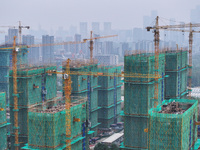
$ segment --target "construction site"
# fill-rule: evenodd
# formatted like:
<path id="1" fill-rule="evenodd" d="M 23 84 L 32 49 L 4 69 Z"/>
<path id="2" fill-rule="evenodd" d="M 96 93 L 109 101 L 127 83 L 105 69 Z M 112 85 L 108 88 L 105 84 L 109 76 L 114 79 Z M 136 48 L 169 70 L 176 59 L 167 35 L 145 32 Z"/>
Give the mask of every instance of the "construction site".
<path id="1" fill-rule="evenodd" d="M 0 96 L 0 150 L 7 150 L 86 150 L 93 149 L 99 143 L 107 143 L 109 147 L 113 144 L 117 145 L 119 149 L 130 150 L 197 150 L 200 146 L 200 141 L 198 138 L 198 126 L 200 123 L 198 120 L 198 100 L 191 98 L 192 50 L 192 40 L 193 28 L 197 24 L 183 24 L 190 29 L 185 31 L 190 33 L 189 42 L 189 48 L 172 48 L 159 49 L 159 30 L 166 29 L 179 30 L 176 28 L 183 28 L 183 25 L 178 25 L 158 26 L 158 16 L 154 27 L 146 27 L 147 31 L 154 30 L 155 51 L 150 53 L 133 50 L 126 51 L 124 58 L 124 65 L 108 65 L 100 64 L 97 60 L 93 58 L 93 48 L 94 40 L 105 38 L 113 37 L 118 35 L 112 35 L 100 37 L 94 37 L 91 31 L 91 37 L 80 42 L 67 42 L 52 44 L 40 45 L 28 45 L 16 44 L 15 37 L 12 45 L 0 45 L 0 87 L 1 91 Z M 85 42 L 90 41 L 90 59 L 66 59 L 59 66 L 52 64 L 29 65 L 27 54 L 30 47 L 39 47 L 57 45 L 77 45 Z M 58 77 L 62 77 L 62 91 L 57 90 Z M 122 90 L 124 87 L 124 100 L 122 100 Z M 106 142 L 105 138 L 110 137 Z"/>

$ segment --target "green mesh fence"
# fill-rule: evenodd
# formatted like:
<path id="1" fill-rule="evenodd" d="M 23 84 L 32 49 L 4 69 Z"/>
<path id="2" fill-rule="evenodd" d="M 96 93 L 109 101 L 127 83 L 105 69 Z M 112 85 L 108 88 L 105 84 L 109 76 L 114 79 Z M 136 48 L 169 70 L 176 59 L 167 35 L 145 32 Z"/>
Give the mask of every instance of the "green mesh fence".
<path id="1" fill-rule="evenodd" d="M 20 149 L 22 149 L 22 148 L 28 141 L 28 137 L 26 136 L 19 135 L 18 139 L 19 141 L 20 147 L 19 145 Z M 15 150 L 15 146 L 14 145 L 15 141 L 15 137 L 12 133 L 10 138 L 11 142 L 11 146 L 10 150 Z"/>
<path id="2" fill-rule="evenodd" d="M 106 119 L 98 118 L 98 121 L 102 123 L 99 125 L 99 128 L 110 128 L 110 125 L 114 123 L 114 118 L 108 119 Z"/>
<path id="3" fill-rule="evenodd" d="M 117 107 L 118 103 L 121 103 L 121 85 L 122 85 L 120 77 L 108 76 L 99 76 L 98 79 L 98 83 L 100 86 L 98 93 L 98 104 L 101 109 L 99 109 L 99 112 L 98 119 L 100 122 L 101 123 L 99 127 L 102 128 L 109 128 L 112 123 L 113 125 L 115 114 L 117 117 L 117 112 L 120 112 Z M 105 74 L 110 74 L 114 75 L 114 73 L 121 73 L 121 66 L 104 66 L 98 68 L 98 72 Z M 116 97 L 114 96 L 116 93 Z M 114 113 L 116 110 L 116 114 Z"/>
<path id="4" fill-rule="evenodd" d="M 112 76 L 99 76 L 98 79 L 98 85 L 102 86 L 101 87 L 101 89 L 106 89 L 113 88 L 114 86 L 114 77 Z M 114 73 L 121 73 L 121 66 L 102 66 L 104 67 L 99 67 L 98 70 L 98 72 L 106 74 L 110 74 L 114 75 Z M 116 85 L 122 84 L 121 83 L 121 79 L 120 77 L 116 77 Z"/>
<path id="5" fill-rule="evenodd" d="M 1 94 L 0 92 L 0 109 L 2 109 L 0 112 L 0 125 L 5 124 L 7 122 L 6 115 L 6 95 L 3 91 Z"/>
<path id="6" fill-rule="evenodd" d="M 110 118 L 114 117 L 114 107 L 109 107 L 111 108 L 101 108 L 99 111 L 99 116 L 98 117 L 102 119 L 112 119 Z"/>
<path id="7" fill-rule="evenodd" d="M 0 78 L 0 92 L 6 92 L 7 102 L 8 104 L 9 94 L 9 90 L 8 92 L 9 86 L 9 77 L 8 79 L 9 73 L 9 62 L 10 64 L 9 59 L 10 51 L 6 51 L 2 50 L 0 52 L 0 73 L 1 71 Z"/>
<path id="8" fill-rule="evenodd" d="M 154 70 L 155 64 L 155 58 L 154 54 L 138 54 L 134 55 L 129 55 L 124 57 L 124 72 L 127 74 L 134 74 L 134 73 L 146 75 L 150 74 L 153 75 L 155 74 L 155 68 Z M 165 62 L 165 54 L 159 54 L 159 75 L 160 75 L 164 74 Z M 135 78 L 129 77 L 124 79 L 126 80 L 124 81 L 137 82 L 149 82 L 155 79 L 151 78 Z"/>
<path id="9" fill-rule="evenodd" d="M 166 58 L 165 73 L 168 77 L 165 80 L 165 99 L 176 98 L 180 98 L 182 94 L 186 92 L 187 90 L 187 76 L 188 52 L 186 51 L 169 51 L 167 52 L 166 53 Z"/>
<path id="10" fill-rule="evenodd" d="M 98 124 L 98 111 L 97 110 L 90 113 L 90 116 L 91 120 L 90 118 L 91 124 L 91 128 L 93 128 L 97 126 L 98 126 L 99 122 Z"/>
<path id="11" fill-rule="evenodd" d="M 181 68 L 182 61 L 181 58 L 181 52 L 179 51 L 167 51 L 166 54 L 166 61 L 165 70 L 171 71 L 178 70 Z"/>
<path id="12" fill-rule="evenodd" d="M 159 54 L 159 68 L 158 72 L 161 77 L 157 81 L 153 78 L 124 78 L 125 83 L 124 92 L 124 115 L 123 113 L 124 119 L 124 137 L 125 135 L 124 142 L 122 148 L 127 149 L 134 149 L 139 150 L 148 149 L 148 133 L 143 130 L 148 129 L 148 120 L 149 122 L 148 113 L 149 110 L 154 107 L 155 103 L 161 104 L 164 99 L 164 93 L 165 89 L 164 85 L 165 71 L 165 54 Z M 125 56 L 125 74 L 131 74 L 133 73 L 146 75 L 148 76 L 149 74 L 154 75 L 155 73 L 155 58 L 154 54 L 138 54 L 134 55 Z M 158 99 L 155 99 L 154 93 L 155 87 L 156 82 L 158 82 Z"/>
<path id="13" fill-rule="evenodd" d="M 74 66 L 70 68 L 70 71 L 79 72 L 80 72 L 80 75 L 71 75 L 72 85 L 72 90 L 73 94 L 75 92 L 79 92 L 87 90 L 87 75 L 81 75 L 81 72 L 97 72 L 97 64 L 94 64 L 90 65 L 86 65 L 77 67 L 79 66 L 74 67 L 76 66 Z M 98 85 L 97 77 L 95 76 L 90 76 L 90 86 L 93 87 L 97 87 Z M 67 70 L 66 69 L 65 65 L 64 67 L 63 65 L 63 71 Z"/>
<path id="14" fill-rule="evenodd" d="M 27 125 L 28 121 L 28 109 L 26 108 L 20 108 L 18 114 L 18 121 L 19 131 L 20 135 L 24 136 L 28 136 L 28 123 Z M 14 133 L 14 110 L 13 112 L 14 107 L 10 107 L 10 118 L 11 126 L 10 124 L 11 129 L 11 133 Z"/>
<path id="15" fill-rule="evenodd" d="M 59 149 L 65 149 L 60 147 L 65 147 L 65 138 L 66 130 L 65 126 L 66 120 L 66 115 L 65 110 L 57 112 L 53 113 L 43 113 L 31 111 L 29 113 L 29 134 L 28 145 L 30 148 L 37 149 L 46 149 L 50 150 Z M 84 102 L 71 107 L 71 141 L 72 147 L 77 148 L 83 147 L 82 146 L 78 139 L 82 138 L 82 123 L 85 122 L 86 118 L 86 102 Z M 79 118 L 81 122 L 74 122 L 73 119 L 75 118 Z"/>
<path id="16" fill-rule="evenodd" d="M 114 90 L 98 90 L 98 105 L 101 107 L 108 107 L 114 104 Z"/>
<path id="17" fill-rule="evenodd" d="M 2 92 L 1 94 L 0 92 L 0 110 L 1 108 L 0 115 L 0 149 L 5 150 L 7 147 L 7 129 L 6 125 L 7 126 L 6 111 L 6 94 Z"/>
<path id="18" fill-rule="evenodd" d="M 34 105 L 38 105 L 38 104 L 42 103 L 43 100 L 45 101 L 53 98 L 56 97 L 56 82 L 57 76 L 54 74 L 50 74 L 46 73 L 46 71 L 51 70 L 56 70 L 56 66 L 47 67 L 43 67 L 37 66 L 39 67 L 29 67 L 20 69 L 19 68 L 17 73 L 18 79 L 17 77 L 18 83 L 17 82 L 18 98 L 18 109 L 19 107 L 18 115 L 19 135 L 20 136 L 22 136 L 22 142 L 23 144 L 27 143 L 28 133 L 28 109 Z M 13 73 L 11 69 L 10 73 L 9 84 L 10 110 L 11 134 L 15 133 L 14 132 L 14 110 L 13 112 L 14 107 L 13 86 L 13 79 L 12 77 Z M 46 90 L 45 94 L 43 90 L 42 91 L 42 87 L 43 85 Z M 42 97 L 42 93 L 44 93 L 44 99 Z M 10 144 L 14 147 L 14 142 Z M 23 145 L 21 143 L 20 147 L 25 145 Z"/>
<path id="19" fill-rule="evenodd" d="M 188 51 L 182 51 L 181 54 L 182 56 L 181 57 L 182 61 L 181 68 L 183 68 L 187 67 L 188 63 Z"/>
<path id="20" fill-rule="evenodd" d="M 198 101 L 196 100 L 176 99 L 173 99 L 169 100 L 163 101 L 162 105 L 167 104 L 174 101 L 179 103 L 182 104 L 178 106 L 184 109 L 188 109 L 182 114 L 170 114 L 158 113 L 161 109 L 161 105 L 160 105 L 156 108 L 151 109 L 149 112 L 150 117 L 149 132 L 149 150 L 153 150 L 157 149 L 162 150 L 186 150 L 190 149 L 197 139 L 197 126 L 194 125 L 194 121 L 197 121 L 198 113 Z M 188 108 L 188 104 L 190 105 L 189 109 L 186 108 Z"/>
<path id="21" fill-rule="evenodd" d="M 181 71 L 180 80 L 180 84 L 181 82 L 180 86 L 180 90 L 181 94 L 185 92 L 187 89 L 187 82 L 188 74 L 187 69 Z"/>
<path id="22" fill-rule="evenodd" d="M 18 77 L 18 91 L 19 95 L 18 99 L 19 99 L 18 105 L 21 106 L 26 107 L 30 105 L 36 104 L 40 102 L 42 102 L 42 82 L 43 82 L 46 89 L 45 99 L 51 99 L 55 97 L 56 97 L 56 86 L 51 86 L 56 84 L 57 77 L 56 74 L 50 74 L 46 73 L 46 71 L 51 70 L 56 70 L 56 67 L 54 66 L 51 67 L 39 67 L 27 68 L 19 69 L 17 73 Z M 13 106 L 14 104 L 13 95 L 13 80 L 12 76 L 13 72 L 11 71 L 10 70 L 9 87 L 10 101 L 10 105 Z M 44 77 L 42 77 L 42 74 L 44 74 Z"/>
<path id="23" fill-rule="evenodd" d="M 7 131 L 6 126 L 2 126 L 4 127 L 0 127 L 0 135 L 1 133 L 0 140 L 0 149 L 2 150 L 6 150 L 7 148 Z"/>
<path id="24" fill-rule="evenodd" d="M 170 76 L 166 78 L 165 79 L 165 89 L 166 87 L 165 94 L 165 98 L 167 99 L 171 98 L 175 98 L 178 97 L 178 73 L 176 72 L 166 72 L 166 75 Z"/>
<path id="25" fill-rule="evenodd" d="M 124 106 L 124 113 L 127 114 L 137 115 L 141 114 L 146 115 L 148 114 L 148 110 L 152 108 L 154 103 L 153 103 L 151 99 L 153 99 L 154 93 L 154 85 L 152 84 L 135 84 L 125 83 L 125 88 L 124 99 L 125 97 Z"/>
<path id="26" fill-rule="evenodd" d="M 145 149 L 149 148 L 148 147 L 148 133 L 143 131 L 147 128 L 148 128 L 148 118 L 146 117 L 136 117 L 124 116 L 124 146 L 130 148 L 130 149 L 134 149 L 134 148 L 138 150 Z"/>
<path id="27" fill-rule="evenodd" d="M 78 63 L 76 61 L 73 66 L 73 61 L 70 67 L 70 71 L 77 72 L 77 73 L 80 72 L 80 74 L 76 75 L 71 75 L 72 85 L 72 94 L 70 95 L 74 96 L 83 97 L 90 99 L 90 103 L 88 100 L 89 119 L 91 123 L 91 130 L 96 130 L 97 132 L 97 128 L 99 124 L 98 121 L 98 112 L 97 110 L 99 109 L 98 104 L 98 77 L 93 75 L 89 76 L 85 75 L 81 75 L 81 72 L 87 73 L 88 72 L 93 72 L 97 73 L 97 64 L 89 64 L 81 63 L 81 65 L 78 65 Z M 92 89 L 91 90 L 89 93 L 89 98 L 88 97 L 88 88 Z M 63 68 L 63 71 L 67 70 L 66 69 L 65 65 Z M 89 86 L 88 83 L 88 79 L 89 81 Z M 95 134 L 97 133 L 96 131 Z"/>
<path id="28" fill-rule="evenodd" d="M 98 89 L 96 88 L 94 89 L 92 89 L 91 96 L 91 111 L 95 111 L 94 110 L 98 109 Z"/>

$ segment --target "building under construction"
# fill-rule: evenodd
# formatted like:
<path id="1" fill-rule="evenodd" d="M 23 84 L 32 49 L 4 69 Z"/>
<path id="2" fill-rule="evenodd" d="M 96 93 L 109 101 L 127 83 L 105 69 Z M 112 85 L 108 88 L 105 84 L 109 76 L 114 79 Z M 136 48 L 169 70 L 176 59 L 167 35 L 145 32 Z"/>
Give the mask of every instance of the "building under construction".
<path id="1" fill-rule="evenodd" d="M 187 73 L 188 67 L 188 52 L 185 50 L 178 50 L 171 51 L 173 50 L 169 50 L 165 52 L 166 56 L 165 74 L 169 77 L 165 78 L 165 99 L 178 98 L 178 99 L 183 98 L 185 98 L 188 92 L 187 88 L 187 84 L 188 72 Z"/>
<path id="2" fill-rule="evenodd" d="M 124 149 L 135 149 L 139 150 L 146 149 L 153 150 L 157 149 L 161 150 L 168 149 L 188 149 L 195 148 L 195 143 L 197 140 L 197 127 L 194 122 L 197 122 L 197 107 L 198 101 L 182 99 L 188 95 L 187 84 L 188 53 L 188 51 L 170 51 L 159 53 L 159 78 L 157 82 L 154 78 L 150 78 L 150 76 L 155 74 L 155 58 L 154 54 L 130 54 L 124 57 L 125 69 L 124 67 L 126 73 L 134 73 L 146 75 L 145 78 L 124 78 L 125 86 L 125 93 L 124 121 L 125 128 L 124 129 L 124 142 L 121 147 Z M 155 85 L 158 81 L 158 100 L 155 96 Z M 157 101 L 156 106 L 155 101 Z M 169 99 L 171 100 L 164 100 Z"/>
<path id="3" fill-rule="evenodd" d="M 48 101 L 56 97 L 57 94 L 56 87 L 51 85 L 56 85 L 57 79 L 57 75 L 55 74 L 48 74 L 47 71 L 52 70 L 56 70 L 56 66 L 42 67 L 44 66 L 39 66 L 37 67 L 32 67 L 22 68 L 18 69 L 17 74 L 18 86 L 17 84 L 18 90 L 18 108 L 16 111 L 14 108 L 15 104 L 14 103 L 13 85 L 14 87 L 13 80 L 13 71 L 10 71 L 9 82 L 10 111 L 10 123 L 11 123 L 10 127 L 11 149 L 14 149 L 15 145 L 15 130 L 16 128 L 14 124 L 15 120 L 15 113 L 17 110 L 18 114 L 18 126 L 20 147 L 24 146 L 28 141 L 28 112 L 29 108 L 33 107 L 33 106 L 41 104 L 46 101 Z"/>
<path id="4" fill-rule="evenodd" d="M 9 49 L 1 49 L 0 54 L 0 72 L 1 70 L 0 79 L 0 91 L 2 92 L 6 92 L 6 94 L 7 106 L 9 103 L 9 70 L 11 66 L 12 68 L 12 48 L 7 48 Z M 27 54 L 28 50 L 27 47 L 22 47 L 20 51 L 17 56 L 18 63 L 17 61 L 18 66 L 22 65 L 26 65 L 28 63 Z M 2 45 L 0 48 L 3 48 L 12 47 L 12 45 Z"/>
<path id="5" fill-rule="evenodd" d="M 39 66 L 29 67 L 25 65 L 27 61 L 26 52 L 26 47 L 23 51 L 19 51 L 17 57 L 18 61 L 17 76 L 17 95 L 14 91 L 16 85 L 13 79 L 13 70 L 9 71 L 9 66 L 12 66 L 9 60 L 12 59 L 10 54 L 3 50 L 1 57 L 7 63 L 1 62 L 6 66 L 0 66 L 2 72 L 1 84 L 3 91 L 0 95 L 0 131 L 1 135 L 0 148 L 4 150 L 8 147 L 9 149 L 13 150 L 19 147 L 19 149 L 34 149 L 49 150 L 68 149 L 69 145 L 73 150 L 88 149 L 89 138 L 97 135 L 98 128 L 109 128 L 111 124 L 115 124 L 121 120 L 120 116 L 121 104 L 121 67 L 117 66 L 98 66 L 97 61 L 81 60 L 71 61 L 70 64 L 63 63 L 63 72 L 59 73 L 63 75 L 63 81 L 70 79 L 70 85 L 67 90 L 63 85 L 63 93 L 67 91 L 72 95 L 63 94 L 63 97 L 57 97 L 57 89 L 56 85 L 58 72 L 55 66 Z M 198 102 L 195 100 L 189 100 L 183 99 L 188 93 L 187 86 L 188 52 L 180 50 L 163 52 L 158 55 L 158 60 L 153 53 L 130 53 L 124 57 L 124 73 L 125 97 L 124 101 L 125 105 L 123 114 L 124 120 L 124 141 L 120 148 L 125 149 L 135 149 L 139 150 L 146 149 L 152 150 L 157 149 L 195 149 L 195 144 L 197 140 L 197 108 Z M 7 98 L 9 98 L 10 120 L 11 125 L 8 126 L 6 115 L 6 97 L 5 92 L 9 92 Z M 67 106 L 67 96 L 71 97 L 69 109 Z M 156 63 L 156 58 L 158 61 L 158 69 L 155 67 Z M 14 97 L 18 99 L 17 105 L 15 102 Z M 160 75 L 155 77 L 156 71 Z M 10 140 L 7 141 L 7 134 Z M 70 115 L 67 114 L 68 110 Z"/>
<path id="6" fill-rule="evenodd" d="M 43 104 L 35 106 L 30 109 L 28 113 L 28 136 L 29 134 L 28 143 L 28 144 L 22 148 L 25 149 L 42 149 L 40 150 L 46 149 L 50 150 L 61 149 L 66 149 L 67 146 L 69 146 L 66 142 L 66 113 L 65 98 L 55 98 L 50 101 L 48 101 Z M 71 143 L 71 149 L 76 149 L 78 150 L 85 149 L 86 144 L 83 144 L 86 139 L 85 128 L 83 125 L 86 121 L 86 98 L 80 99 L 82 98 L 76 97 L 72 97 L 71 101 L 71 106 L 70 110 L 71 114 L 71 139 L 70 137 Z"/>
<path id="7" fill-rule="evenodd" d="M 160 149 L 158 150 L 174 149 L 179 150 L 198 149 L 198 145 L 196 148 L 195 144 L 197 140 L 197 126 L 195 123 L 197 122 L 198 110 L 198 100 L 178 99 L 172 99 L 170 100 L 165 100 L 162 104 L 157 106 L 156 108 L 152 108 L 149 112 L 150 116 L 149 127 L 149 145 L 148 149 L 151 150 Z"/>
<path id="8" fill-rule="evenodd" d="M 130 54 L 124 57 L 124 70 L 126 74 L 134 74 L 134 73 L 147 75 L 146 78 L 124 78 L 125 89 L 124 98 L 124 112 L 123 117 L 124 115 L 124 142 L 121 148 L 126 149 L 137 149 L 139 150 L 144 149 L 148 149 L 148 132 L 143 132 L 149 127 L 149 122 L 148 111 L 156 105 L 154 104 L 161 104 L 164 99 L 164 89 L 165 67 L 165 54 L 159 54 L 159 72 L 162 76 L 157 81 L 153 78 L 147 78 L 155 74 L 155 68 L 154 70 L 155 62 L 155 56 L 152 54 L 145 53 L 143 54 Z M 154 96 L 155 88 L 154 86 L 155 82 L 157 82 L 159 86 L 158 91 L 158 100 L 156 100 Z"/>
<path id="9" fill-rule="evenodd" d="M 92 131 L 87 134 L 92 134 L 92 136 L 96 136 L 97 134 L 98 127 L 100 123 L 98 121 L 98 111 L 100 107 L 98 105 L 98 87 L 99 89 L 98 80 L 98 76 L 96 75 L 87 75 L 87 73 L 97 73 L 97 64 L 95 61 L 92 63 L 91 64 L 89 60 L 72 60 L 70 63 L 70 72 L 73 72 L 74 72 L 74 76 L 73 73 L 71 74 L 72 86 L 71 84 L 72 89 L 71 96 L 80 97 L 87 97 L 88 115 L 88 126 L 90 129 Z M 63 69 L 65 73 L 66 66 L 67 65 L 63 64 Z"/>
<path id="10" fill-rule="evenodd" d="M 98 120 L 101 124 L 100 123 L 99 128 L 110 128 L 111 123 L 112 124 L 116 124 L 116 123 L 121 121 L 120 113 L 121 111 L 121 88 L 122 84 L 121 79 L 120 77 L 110 76 L 99 76 L 98 79 L 98 85 L 100 86 L 98 92 L 98 106 L 100 107 L 99 111 Z M 102 73 L 111 74 L 117 74 L 121 73 L 121 67 L 119 66 L 101 66 L 103 67 L 98 67 L 98 72 Z"/>

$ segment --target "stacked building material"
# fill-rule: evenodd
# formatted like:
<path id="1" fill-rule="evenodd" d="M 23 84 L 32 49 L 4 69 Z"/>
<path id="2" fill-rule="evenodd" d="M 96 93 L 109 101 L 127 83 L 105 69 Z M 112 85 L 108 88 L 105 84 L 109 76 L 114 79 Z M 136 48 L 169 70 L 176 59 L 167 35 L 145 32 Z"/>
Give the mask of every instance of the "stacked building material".
<path id="1" fill-rule="evenodd" d="M 157 149 L 162 150 L 170 149 L 183 150 L 194 149 L 195 142 L 197 141 L 197 127 L 195 124 L 196 120 L 197 122 L 198 112 L 198 101 L 196 100 L 176 99 L 173 99 L 169 100 L 163 101 L 162 105 L 160 105 L 156 108 L 151 109 L 149 112 L 150 116 L 149 131 L 149 150 L 153 150 Z"/>
<path id="2" fill-rule="evenodd" d="M 115 78 L 114 73 L 120 74 L 121 72 L 121 67 L 119 66 L 104 66 L 98 68 L 98 72 L 105 74 L 111 74 L 114 76 L 99 76 L 98 79 L 98 84 L 100 87 L 98 91 L 98 106 L 102 108 L 100 109 L 99 110 L 98 121 L 101 123 L 99 127 L 102 128 L 109 128 L 111 124 L 113 124 L 121 121 L 120 119 L 121 103 L 121 88 L 122 84 L 121 81 L 121 77 L 116 77 Z"/>
<path id="3" fill-rule="evenodd" d="M 14 115 L 14 111 L 18 111 L 18 119 L 19 133 L 19 137 L 20 147 L 21 147 L 26 143 L 28 142 L 28 110 L 29 108 L 44 102 L 48 100 L 50 100 L 56 97 L 56 83 L 57 75 L 55 74 L 51 74 L 45 73 L 49 70 L 56 70 L 56 66 L 52 66 L 46 67 L 40 66 L 38 67 L 32 67 L 22 68 L 18 69 L 17 74 L 17 80 L 18 80 L 17 84 L 18 96 L 18 110 L 14 110 L 14 105 L 13 86 L 13 76 L 12 78 L 13 71 L 10 71 L 9 84 L 10 106 L 10 112 L 11 134 L 11 149 L 14 149 L 15 138 L 14 131 L 15 127 L 14 126 L 14 122 L 15 118 Z"/>
<path id="4" fill-rule="evenodd" d="M 148 149 L 148 133 L 144 131 L 148 128 L 148 123 L 149 119 L 148 115 L 148 111 L 156 105 L 154 104 L 161 104 L 164 99 L 164 88 L 165 66 L 165 54 L 159 54 L 159 75 L 162 77 L 157 81 L 153 78 L 148 78 L 156 73 L 154 68 L 155 64 L 155 58 L 154 54 L 144 54 L 134 54 L 125 56 L 124 61 L 125 65 L 124 67 L 124 71 L 126 75 L 135 73 L 139 75 L 144 75 L 147 77 L 142 79 L 142 76 L 138 78 L 129 78 L 125 77 L 124 80 L 125 87 L 124 108 L 124 142 L 121 148 L 126 149 L 138 149 L 136 150 Z M 155 85 L 154 87 L 155 82 L 158 82 L 158 99 L 155 99 L 154 93 Z"/>
<path id="5" fill-rule="evenodd" d="M 178 98 L 185 98 L 188 92 L 187 87 L 187 77 L 188 71 L 187 73 L 188 65 L 188 51 L 177 51 L 175 50 L 173 51 L 169 50 L 171 51 L 166 51 L 166 57 L 165 74 L 169 77 L 165 78 L 165 99 Z"/>

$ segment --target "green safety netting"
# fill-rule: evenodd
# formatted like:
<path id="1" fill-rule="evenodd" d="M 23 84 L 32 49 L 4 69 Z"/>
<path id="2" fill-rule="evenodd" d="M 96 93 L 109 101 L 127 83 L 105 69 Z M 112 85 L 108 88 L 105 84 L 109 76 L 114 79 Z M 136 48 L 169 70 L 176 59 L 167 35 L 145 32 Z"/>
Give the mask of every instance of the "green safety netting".
<path id="1" fill-rule="evenodd" d="M 150 117 L 149 126 L 149 150 L 157 150 L 155 149 L 164 150 L 186 150 L 190 149 L 197 139 L 197 126 L 194 125 L 194 122 L 197 121 L 198 113 L 198 102 L 197 100 L 177 99 L 170 99 L 172 100 L 167 100 L 163 101 L 162 105 L 160 105 L 156 108 L 151 109 L 149 112 Z M 157 113 L 161 110 L 161 106 L 169 103 L 171 102 L 179 102 L 179 107 L 180 107 L 185 110 L 187 110 L 182 114 L 173 114 Z M 189 110 L 188 108 L 188 104 L 190 105 Z"/>

